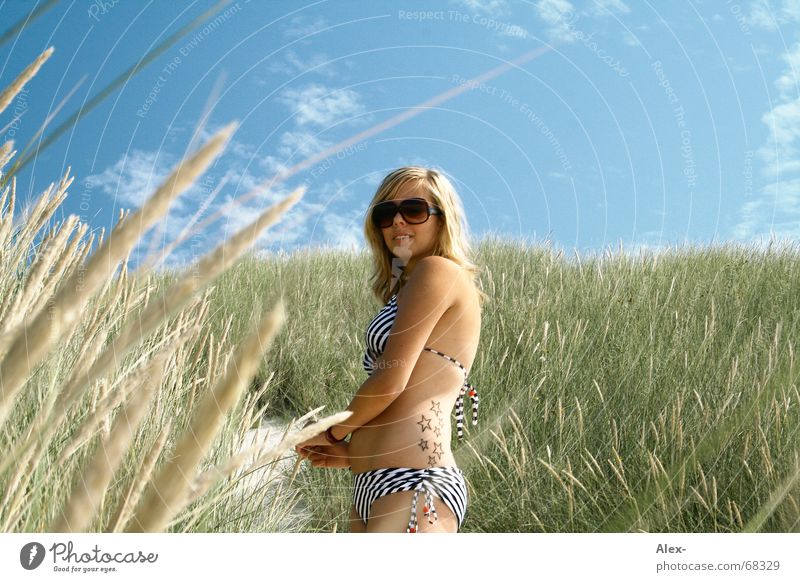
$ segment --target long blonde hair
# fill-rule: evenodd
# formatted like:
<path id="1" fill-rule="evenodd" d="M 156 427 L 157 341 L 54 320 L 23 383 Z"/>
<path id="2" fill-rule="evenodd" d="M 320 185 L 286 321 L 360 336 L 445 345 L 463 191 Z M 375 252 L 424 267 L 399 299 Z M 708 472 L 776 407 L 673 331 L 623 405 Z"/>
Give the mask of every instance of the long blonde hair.
<path id="1" fill-rule="evenodd" d="M 364 223 L 365 238 L 372 251 L 373 272 L 370 278 L 371 287 L 375 296 L 384 303 L 388 301 L 392 292 L 392 253 L 387 247 L 380 231 L 371 221 L 371 210 L 376 204 L 393 198 L 397 192 L 406 182 L 413 181 L 418 186 L 423 186 L 431 196 L 435 205 L 441 209 L 444 214 L 438 216 L 442 223 L 432 254 L 450 259 L 469 272 L 479 296 L 479 301 L 482 306 L 490 298 L 482 291 L 479 278 L 480 270 L 470 259 L 472 253 L 468 239 L 468 229 L 461 200 L 450 182 L 443 173 L 436 170 L 415 166 L 408 166 L 396 169 L 387 175 L 378 188 L 367 210 Z M 405 272 L 400 279 L 401 286 L 405 281 Z"/>

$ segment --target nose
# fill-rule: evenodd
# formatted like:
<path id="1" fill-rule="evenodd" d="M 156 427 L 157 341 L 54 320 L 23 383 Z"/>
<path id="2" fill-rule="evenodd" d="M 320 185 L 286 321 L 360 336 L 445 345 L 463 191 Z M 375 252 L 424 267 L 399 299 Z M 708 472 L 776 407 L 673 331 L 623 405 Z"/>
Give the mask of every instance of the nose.
<path id="1" fill-rule="evenodd" d="M 405 221 L 401 213 L 398 208 L 398 210 L 393 219 L 393 224 L 397 224 L 400 223 L 405 224 Z"/>

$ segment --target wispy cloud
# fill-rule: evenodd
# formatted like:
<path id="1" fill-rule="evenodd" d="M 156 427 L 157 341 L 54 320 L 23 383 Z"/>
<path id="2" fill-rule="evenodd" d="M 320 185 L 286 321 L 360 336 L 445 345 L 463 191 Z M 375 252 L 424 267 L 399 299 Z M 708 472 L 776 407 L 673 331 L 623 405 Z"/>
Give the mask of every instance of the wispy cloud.
<path id="1" fill-rule="evenodd" d="M 90 175 L 86 179 L 87 185 L 94 191 L 100 191 L 125 208 L 139 208 L 170 172 L 171 165 L 162 152 L 160 164 L 156 164 L 160 152 L 152 151 L 133 150 L 126 155 L 121 156 L 114 164 L 97 174 Z"/>
<path id="2" fill-rule="evenodd" d="M 574 41 L 574 36 L 571 30 L 570 23 L 575 14 L 573 5 L 566 0 L 539 0 L 534 6 L 537 16 L 548 26 L 546 33 L 551 39 L 563 42 L 570 42 Z"/>
<path id="3" fill-rule="evenodd" d="M 243 196 L 262 184 L 267 176 L 257 176 L 247 169 L 256 155 L 251 147 L 233 138 L 228 142 L 225 152 L 211 168 L 173 202 L 167 214 L 156 226 L 143 236 L 132 254 L 133 266 L 138 265 L 150 253 L 157 255 L 179 237 L 195 217 L 194 225 L 217 213 L 238 197 Z M 179 158 L 166 152 L 133 150 L 102 171 L 86 178 L 93 192 L 105 194 L 123 208 L 139 208 L 169 174 Z M 238 204 L 226 209 L 223 216 L 186 240 L 169 255 L 159 267 L 169 269 L 186 267 L 201 255 L 208 252 L 234 233 L 248 225 L 269 206 L 288 195 L 289 186 L 263 193 L 244 204 Z M 273 229 L 267 230 L 254 244 L 255 250 L 278 245 L 282 247 L 305 244 L 316 220 L 324 206 L 317 202 L 303 198 Z M 327 227 L 323 232 L 326 236 L 332 233 L 334 242 L 341 245 L 342 238 Z M 206 128 L 201 133 L 199 141 L 204 142 L 214 129 Z M 210 200 L 212 193 L 222 184 L 222 194 Z M 198 210 L 206 207 L 197 218 Z M 256 168 L 261 169 L 263 164 L 257 163 Z M 289 143 L 281 148 L 290 148 Z"/>
<path id="4" fill-rule="evenodd" d="M 291 19 L 283 32 L 285 37 L 292 38 L 301 38 L 318 32 L 328 27 L 329 25 L 326 19 L 320 16 L 310 17 L 302 15 L 298 15 Z"/>
<path id="5" fill-rule="evenodd" d="M 328 77 L 334 77 L 338 75 L 337 71 L 330 64 L 326 64 L 330 59 L 326 54 L 322 53 L 313 54 L 304 60 L 295 50 L 287 49 L 282 58 L 272 58 L 267 70 L 272 73 L 295 75 L 298 73 L 316 73 Z M 275 80 L 259 79 L 256 81 L 260 85 L 266 85 L 271 84 Z"/>
<path id="6" fill-rule="evenodd" d="M 621 0 L 593 0 L 588 8 L 588 13 L 595 16 L 609 16 L 615 13 L 629 13 L 631 10 L 627 4 Z"/>
<path id="7" fill-rule="evenodd" d="M 88 176 L 85 181 L 92 191 L 104 194 L 122 209 L 135 210 L 141 207 L 144 203 L 163 182 L 178 163 L 179 158 L 162 150 L 153 151 L 133 150 L 119 159 L 101 172 Z M 166 215 L 156 226 L 143 235 L 132 253 L 132 260 L 135 266 L 148 252 L 161 250 L 164 244 L 178 236 L 193 215 L 212 191 L 217 180 L 211 177 L 213 170 L 209 171 L 173 201 Z"/>
<path id="8" fill-rule="evenodd" d="M 782 75 L 776 80 L 775 85 L 778 89 L 783 100 L 788 100 L 800 93 L 800 42 L 798 42 L 787 52 L 782 56 L 787 66 Z"/>
<path id="9" fill-rule="evenodd" d="M 734 229 L 734 237 L 741 240 L 754 241 L 760 238 L 766 238 L 773 235 L 780 238 L 800 239 L 800 178 L 776 182 L 760 190 L 758 198 L 743 204 L 739 211 L 740 220 Z"/>
<path id="10" fill-rule="evenodd" d="M 734 235 L 742 240 L 773 234 L 779 237 L 800 238 L 800 178 L 794 177 L 800 170 L 800 96 L 798 92 L 800 65 L 800 42 L 796 44 L 782 56 L 786 67 L 775 83 L 779 91 L 777 103 L 761 117 L 768 130 L 768 138 L 765 144 L 757 150 L 758 158 L 764 162 L 760 174 L 768 182 L 757 190 L 757 197 L 744 203 L 739 211 L 740 220 L 734 229 Z"/>
<path id="11" fill-rule="evenodd" d="M 490 14 L 497 16 L 506 14 L 510 11 L 506 0 L 454 0 L 454 3 L 474 12 Z"/>
<path id="12" fill-rule="evenodd" d="M 793 22 L 800 21 L 800 0 L 784 0 L 780 3 L 773 0 L 754 0 L 750 3 L 749 10 L 749 14 L 747 21 L 750 26 L 770 30 L 774 30 L 783 25 Z"/>
<path id="13" fill-rule="evenodd" d="M 764 172 L 766 176 L 776 176 L 800 169 L 800 153 L 797 148 L 800 137 L 800 97 L 797 90 L 800 85 L 800 41 L 782 56 L 787 66 L 775 83 L 779 91 L 778 103 L 761 117 L 770 132 L 767 143 L 759 151 L 759 155 L 766 163 Z"/>
<path id="14" fill-rule="evenodd" d="M 302 88 L 285 90 L 281 95 L 281 101 L 289 107 L 298 126 L 317 126 L 325 128 L 354 116 L 362 114 L 365 110 L 358 93 L 349 89 L 333 89 L 320 84 L 312 83 Z"/>

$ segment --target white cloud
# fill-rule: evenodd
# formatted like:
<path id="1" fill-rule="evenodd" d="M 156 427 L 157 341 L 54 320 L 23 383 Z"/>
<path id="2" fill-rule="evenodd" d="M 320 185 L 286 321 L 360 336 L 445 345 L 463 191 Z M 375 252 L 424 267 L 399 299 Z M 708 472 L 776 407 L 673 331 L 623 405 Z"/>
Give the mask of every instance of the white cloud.
<path id="1" fill-rule="evenodd" d="M 294 51 L 288 48 L 283 59 L 273 58 L 267 68 L 270 73 L 280 73 L 290 75 L 294 75 L 298 73 L 317 73 L 327 77 L 334 77 L 338 75 L 334 68 L 328 64 L 330 58 L 324 53 L 313 54 L 305 60 Z M 261 85 L 271 85 L 275 80 L 259 79 L 256 82 Z"/>
<path id="2" fill-rule="evenodd" d="M 535 9 L 539 18 L 545 22 L 548 26 L 547 33 L 551 39 L 566 42 L 572 42 L 574 39 L 570 24 L 575 15 L 573 5 L 566 0 L 539 0 L 535 5 Z"/>
<path id="3" fill-rule="evenodd" d="M 775 83 L 776 86 L 779 90 L 782 99 L 789 99 L 793 96 L 797 96 L 800 91 L 800 42 L 797 42 L 789 51 L 782 56 L 788 67 Z"/>
<path id="4" fill-rule="evenodd" d="M 506 0 L 456 0 L 456 3 L 462 5 L 467 9 L 476 12 L 491 14 L 496 16 L 506 14 L 508 11 L 508 4 Z"/>
<path id="5" fill-rule="evenodd" d="M 373 171 L 365 176 L 364 179 L 365 184 L 372 187 L 376 190 L 384 178 L 384 174 L 379 171 Z"/>
<path id="6" fill-rule="evenodd" d="M 324 17 L 315 17 L 313 20 L 303 15 L 299 15 L 292 18 L 287 26 L 284 30 L 284 36 L 291 38 L 299 38 L 314 34 L 328 27 L 328 23 Z"/>
<path id="7" fill-rule="evenodd" d="M 757 150 L 758 158 L 764 162 L 760 175 L 767 180 L 765 185 L 757 189 L 757 197 L 743 204 L 739 211 L 740 221 L 734 228 L 735 237 L 745 239 L 776 235 L 780 237 L 800 238 L 800 178 L 791 176 L 800 172 L 800 96 L 798 96 L 796 72 L 800 69 L 800 43 L 796 43 L 783 57 L 787 67 L 775 83 L 780 92 L 778 103 L 761 117 L 769 132 L 767 142 Z"/>
<path id="8" fill-rule="evenodd" d="M 783 0 L 780 12 L 780 19 L 782 23 L 786 23 L 800 20 L 800 0 Z"/>
<path id="9" fill-rule="evenodd" d="M 738 239 L 752 241 L 762 238 L 767 238 L 774 235 L 778 237 L 800 239 L 800 179 L 792 179 L 771 184 L 759 190 L 757 198 L 747 202 L 740 208 L 739 212 L 741 219 L 734 229 L 734 236 Z"/>
<path id="10" fill-rule="evenodd" d="M 630 13 L 630 7 L 621 0 L 592 0 L 591 6 L 588 13 L 597 16 L 609 16 L 614 13 Z"/>
<path id="11" fill-rule="evenodd" d="M 261 234 L 252 248 L 262 248 L 266 246 L 277 245 L 284 246 L 308 242 L 308 224 L 325 209 L 323 204 L 308 201 L 304 197 L 287 212 L 283 215 L 278 223 Z M 257 204 L 250 201 L 243 204 L 237 204 L 226 210 L 224 223 L 222 226 L 225 239 L 253 222 L 265 209 L 290 193 L 286 191 L 279 195 L 272 191 L 266 195 L 267 200 L 263 200 Z M 229 196 L 225 199 L 225 204 L 230 204 L 234 199 Z"/>
<path id="12" fill-rule="evenodd" d="M 278 150 L 279 154 L 287 158 L 300 156 L 299 157 L 304 158 L 309 157 L 323 151 L 332 144 L 307 131 L 290 131 L 282 134 Z"/>
<path id="13" fill-rule="evenodd" d="M 641 43 L 636 35 L 627 30 L 625 30 L 622 35 L 622 39 L 624 44 L 628 46 L 634 47 L 638 47 Z"/>
<path id="14" fill-rule="evenodd" d="M 318 229 L 322 229 L 322 236 L 313 236 L 310 242 L 320 240 L 327 247 L 351 251 L 357 251 L 365 246 L 365 241 L 363 235 L 363 212 L 359 210 L 344 214 L 332 212 L 329 208 L 319 219 Z"/>
<path id="15" fill-rule="evenodd" d="M 769 30 L 774 30 L 783 25 L 793 22 L 800 21 L 800 0 L 783 0 L 779 5 L 773 0 L 753 0 L 750 5 L 750 13 L 747 21 L 749 25 Z"/>
<path id="16" fill-rule="evenodd" d="M 161 162 L 157 167 L 156 162 L 160 152 L 154 151 L 149 152 L 138 150 L 133 150 L 121 157 L 110 167 L 97 174 L 91 175 L 86 178 L 87 183 L 93 190 L 98 189 L 110 197 L 117 203 L 126 208 L 139 208 L 150 196 L 166 177 L 171 169 L 162 153 Z"/>
<path id="17" fill-rule="evenodd" d="M 775 29 L 779 26 L 775 15 L 768 3 L 763 0 L 756 0 L 750 4 L 750 14 L 747 20 L 748 24 L 754 27 L 766 29 Z"/>
<path id="18" fill-rule="evenodd" d="M 775 177 L 786 173 L 785 164 L 798 161 L 798 138 L 800 138 L 800 98 L 777 105 L 762 116 L 762 120 L 770 131 L 767 143 L 758 150 L 759 155 L 767 164 L 764 170 L 764 176 Z"/>
<path id="19" fill-rule="evenodd" d="M 178 163 L 178 158 L 163 151 L 152 151 L 132 150 L 100 173 L 89 176 L 87 182 L 94 192 L 102 192 L 113 200 L 115 204 L 132 211 L 138 210 L 163 182 Z M 213 169 L 209 169 L 185 191 L 172 201 L 168 211 L 149 231 L 143 234 L 131 254 L 132 265 L 136 266 L 151 255 L 158 256 L 162 249 L 179 235 L 192 217 L 208 198 L 222 178 L 215 178 Z M 195 237 L 195 243 L 208 235 L 204 233 L 199 237 Z M 235 178 L 231 174 L 232 170 L 227 169 L 228 179 Z"/>
<path id="20" fill-rule="evenodd" d="M 283 132 L 276 148 L 277 155 L 268 155 L 260 158 L 258 164 L 271 175 L 283 173 L 292 166 L 307 158 L 323 151 L 331 146 L 332 143 L 304 130 Z"/>
<path id="21" fill-rule="evenodd" d="M 343 89 L 335 90 L 319 84 L 312 83 L 300 89 L 287 89 L 281 95 L 282 102 L 287 105 L 295 116 L 295 122 L 300 126 L 315 125 L 325 128 L 335 123 L 363 113 L 365 109 L 357 92 L 349 89 Z"/>

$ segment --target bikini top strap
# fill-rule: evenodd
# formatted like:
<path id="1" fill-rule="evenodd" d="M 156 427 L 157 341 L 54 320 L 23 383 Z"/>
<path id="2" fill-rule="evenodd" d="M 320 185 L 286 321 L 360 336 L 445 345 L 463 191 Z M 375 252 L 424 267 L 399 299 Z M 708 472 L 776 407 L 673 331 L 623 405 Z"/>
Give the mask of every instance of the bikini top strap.
<path id="1" fill-rule="evenodd" d="M 434 349 L 428 347 L 424 347 L 423 350 L 429 351 L 442 357 L 452 362 L 462 369 L 465 374 L 465 379 L 468 375 L 468 372 L 464 366 L 457 360 L 445 354 Z M 465 382 L 466 384 L 466 379 Z"/>

